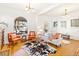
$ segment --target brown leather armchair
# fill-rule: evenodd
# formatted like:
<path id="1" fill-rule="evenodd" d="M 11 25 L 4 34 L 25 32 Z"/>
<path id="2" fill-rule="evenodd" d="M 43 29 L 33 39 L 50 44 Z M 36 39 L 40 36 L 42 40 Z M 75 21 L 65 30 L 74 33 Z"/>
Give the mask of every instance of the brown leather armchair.
<path id="1" fill-rule="evenodd" d="M 28 40 L 34 40 L 32 41 L 36 40 L 36 35 L 35 31 L 30 31 L 28 35 Z"/>
<path id="2" fill-rule="evenodd" d="M 21 39 L 20 35 L 17 35 L 13 33 L 8 33 L 8 37 L 9 45 L 14 44 L 18 41 L 21 41 Z"/>

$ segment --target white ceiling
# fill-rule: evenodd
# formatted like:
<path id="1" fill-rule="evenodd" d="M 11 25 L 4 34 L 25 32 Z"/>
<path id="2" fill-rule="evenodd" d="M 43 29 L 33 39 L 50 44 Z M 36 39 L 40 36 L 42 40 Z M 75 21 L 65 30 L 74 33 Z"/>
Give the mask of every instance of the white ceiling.
<path id="1" fill-rule="evenodd" d="M 11 10 L 12 8 L 12 10 L 21 11 L 28 12 L 26 11 L 25 10 L 25 9 L 28 4 L 27 2 L 27 4 L 23 3 L 0 3 L 0 9 L 5 9 L 6 8 Z M 45 10 L 51 6 L 57 5 L 54 3 L 30 3 L 30 5 L 33 9 L 34 8 L 30 13 L 34 13 L 37 14 L 43 11 L 44 10 Z"/>
<path id="2" fill-rule="evenodd" d="M 74 12 L 78 10 L 79 10 L 79 4 L 75 3 L 76 4 L 72 3 L 73 4 L 69 3 L 62 4 L 54 3 L 30 3 L 32 8 L 34 8 L 32 12 L 29 12 L 35 14 L 40 14 L 41 15 L 42 14 L 51 16 L 55 16 L 64 15 L 65 11 L 66 8 L 67 10 L 67 12 L 70 13 Z M 27 12 L 26 10 L 25 12 L 26 5 L 28 5 L 28 2 L 27 4 L 23 3 L 0 3 L 0 11 L 4 9 L 8 9 L 9 11 L 13 10 L 24 12 L 28 13 Z M 9 9 L 10 9 L 11 10 L 9 10 Z"/>
<path id="3" fill-rule="evenodd" d="M 45 15 L 54 16 L 64 16 L 65 15 L 65 9 L 67 9 L 67 12 L 66 13 L 69 14 L 79 11 L 79 3 L 63 3 L 65 4 L 61 4 L 54 8 L 55 9 L 50 9 L 48 12 L 44 13 Z"/>

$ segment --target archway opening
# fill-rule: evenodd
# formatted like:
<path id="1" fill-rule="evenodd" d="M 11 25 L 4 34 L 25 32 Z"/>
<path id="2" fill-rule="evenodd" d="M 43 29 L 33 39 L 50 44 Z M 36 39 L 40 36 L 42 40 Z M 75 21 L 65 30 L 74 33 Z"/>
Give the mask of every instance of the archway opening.
<path id="1" fill-rule="evenodd" d="M 27 20 L 23 17 L 17 17 L 15 20 L 14 25 L 14 29 L 15 27 L 16 34 L 21 35 L 22 38 L 25 39 L 28 31 Z"/>

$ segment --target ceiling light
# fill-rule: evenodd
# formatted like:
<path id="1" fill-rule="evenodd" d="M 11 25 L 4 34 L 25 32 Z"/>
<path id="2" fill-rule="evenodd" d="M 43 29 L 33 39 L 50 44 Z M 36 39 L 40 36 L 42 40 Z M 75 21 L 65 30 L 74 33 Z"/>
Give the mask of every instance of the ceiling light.
<path id="1" fill-rule="evenodd" d="M 65 15 L 69 14 L 66 12 L 69 10 L 65 9 Z"/>
<path id="2" fill-rule="evenodd" d="M 31 7 L 30 3 L 26 6 L 25 11 L 30 12 L 33 10 L 31 9 L 35 9 Z"/>

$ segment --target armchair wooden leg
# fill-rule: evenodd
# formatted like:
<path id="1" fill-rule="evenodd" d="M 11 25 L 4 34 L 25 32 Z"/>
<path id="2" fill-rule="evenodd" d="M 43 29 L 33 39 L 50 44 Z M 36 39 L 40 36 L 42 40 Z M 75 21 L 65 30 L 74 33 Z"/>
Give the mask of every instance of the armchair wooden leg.
<path id="1" fill-rule="evenodd" d="M 12 44 L 13 43 L 9 42 L 8 47 L 10 48 Z"/>

